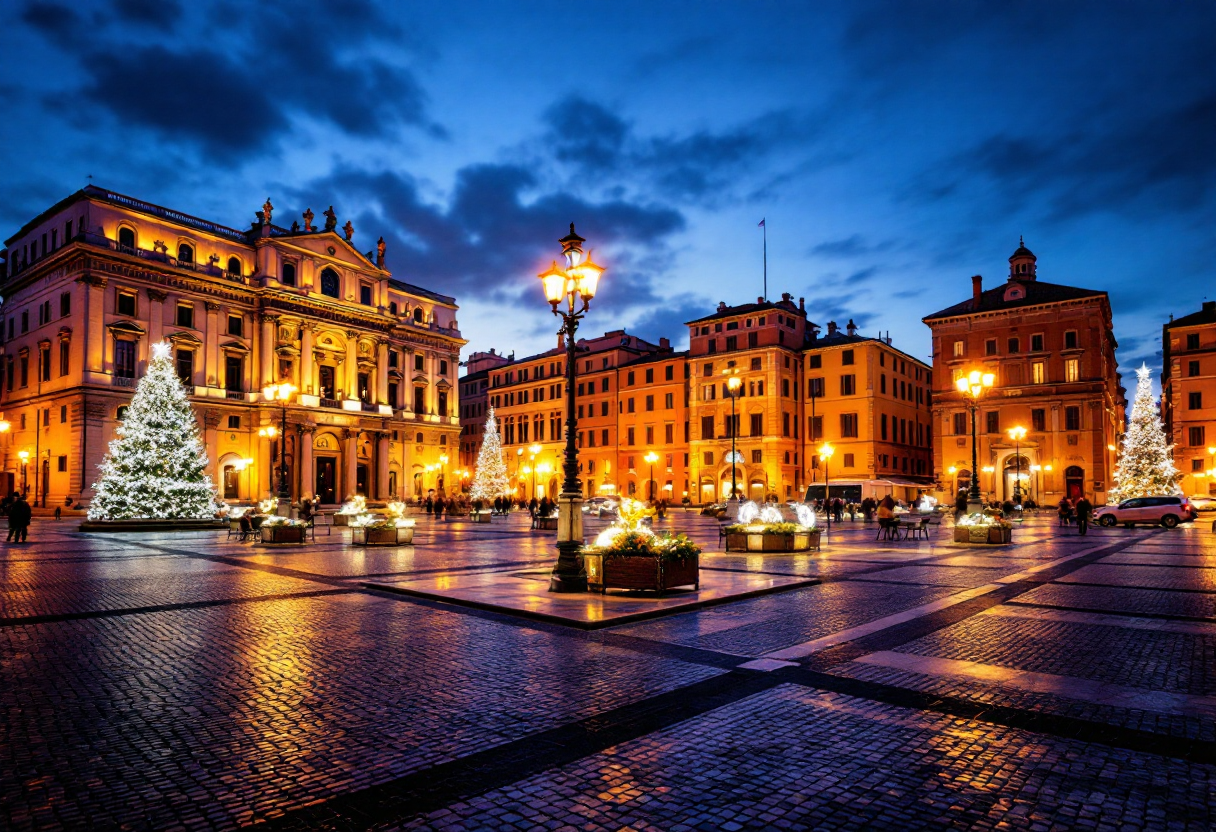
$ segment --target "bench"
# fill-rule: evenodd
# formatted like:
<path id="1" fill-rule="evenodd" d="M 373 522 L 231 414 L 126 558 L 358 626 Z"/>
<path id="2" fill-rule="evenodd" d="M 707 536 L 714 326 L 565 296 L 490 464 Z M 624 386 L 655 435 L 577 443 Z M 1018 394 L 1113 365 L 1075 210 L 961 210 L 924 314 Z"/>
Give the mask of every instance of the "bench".
<path id="1" fill-rule="evenodd" d="M 331 536 L 334 523 L 334 517 L 332 513 L 327 514 L 318 512 L 310 517 L 307 523 L 306 528 L 314 541 L 316 538 L 316 530 L 317 526 L 325 528 L 327 536 Z"/>

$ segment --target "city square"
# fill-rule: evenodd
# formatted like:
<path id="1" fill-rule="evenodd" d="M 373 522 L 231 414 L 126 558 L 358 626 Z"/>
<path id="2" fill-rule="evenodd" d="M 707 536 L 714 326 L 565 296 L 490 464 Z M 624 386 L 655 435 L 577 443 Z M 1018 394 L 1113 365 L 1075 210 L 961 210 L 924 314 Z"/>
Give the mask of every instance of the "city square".
<path id="1" fill-rule="evenodd" d="M 239 4 L 226 0 L 15 0 L 3 7 L 0 319 L 0 790 L 0 830 L 999 830 L 1216 830 L 1216 33 L 1216 4 L 958 3 L 950 0 L 546 2 Z"/>

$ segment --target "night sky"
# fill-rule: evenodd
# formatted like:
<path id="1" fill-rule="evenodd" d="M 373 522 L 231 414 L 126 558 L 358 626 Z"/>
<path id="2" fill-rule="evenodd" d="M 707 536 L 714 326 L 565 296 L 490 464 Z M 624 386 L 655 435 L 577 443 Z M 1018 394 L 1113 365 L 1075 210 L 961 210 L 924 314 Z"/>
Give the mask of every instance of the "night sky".
<path id="1" fill-rule="evenodd" d="M 753 302 L 761 290 L 761 218 L 767 218 L 769 295 L 805 296 L 813 322 L 854 320 L 866 335 L 889 329 L 898 347 L 927 360 L 930 334 L 919 318 L 969 296 L 974 272 L 990 287 L 1003 280 L 1020 234 L 1039 258 L 1040 279 L 1110 291 L 1123 372 L 1144 360 L 1159 369 L 1161 324 L 1216 296 L 1216 5 L 1210 2 L 992 3 L 597 2 L 525 3 L 178 2 L 174 0 L 3 3 L 1 219 L 5 238 L 38 212 L 89 182 L 243 229 L 270 195 L 279 225 L 332 204 L 364 251 L 383 233 L 395 277 L 456 296 L 468 348 L 531 353 L 554 345 L 556 328 L 535 276 L 554 256 L 571 220 L 608 270 L 583 332 L 620 328 L 686 345 L 684 322 L 727 303 Z"/>

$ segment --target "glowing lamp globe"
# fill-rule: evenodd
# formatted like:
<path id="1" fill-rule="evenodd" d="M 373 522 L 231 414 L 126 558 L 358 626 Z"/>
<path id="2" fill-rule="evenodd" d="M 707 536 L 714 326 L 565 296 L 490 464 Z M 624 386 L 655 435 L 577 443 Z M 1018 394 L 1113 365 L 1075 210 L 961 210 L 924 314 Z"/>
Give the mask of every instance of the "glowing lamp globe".
<path id="1" fill-rule="evenodd" d="M 546 300 L 554 306 L 558 304 L 566 293 L 568 276 L 556 266 L 556 262 L 552 262 L 550 269 L 537 276 L 541 279 Z"/>
<path id="2" fill-rule="evenodd" d="M 577 274 L 577 290 L 584 300 L 591 300 L 596 294 L 599 279 L 605 269 L 592 261 L 589 251 L 585 261 L 571 270 Z"/>
<path id="3" fill-rule="evenodd" d="M 828 443 L 824 443 L 819 449 L 819 455 L 825 459 L 830 459 L 834 453 L 834 446 Z"/>

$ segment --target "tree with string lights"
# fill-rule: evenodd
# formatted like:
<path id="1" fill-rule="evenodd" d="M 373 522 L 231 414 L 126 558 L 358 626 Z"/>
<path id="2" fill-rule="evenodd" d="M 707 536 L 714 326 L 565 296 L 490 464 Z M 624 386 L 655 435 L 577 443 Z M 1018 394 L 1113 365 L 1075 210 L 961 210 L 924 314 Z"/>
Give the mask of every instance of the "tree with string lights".
<path id="1" fill-rule="evenodd" d="M 1167 441 L 1158 409 L 1152 393 L 1150 369 L 1143 365 L 1137 370 L 1138 382 L 1129 425 L 1114 473 L 1114 486 L 1107 498 L 1112 502 L 1145 496 L 1182 494 L 1177 482 L 1183 477 L 1174 466 L 1172 447 Z"/>
<path id="2" fill-rule="evenodd" d="M 507 466 L 503 458 L 499 434 L 494 410 L 491 406 L 486 422 L 474 478 L 470 492 L 470 500 L 491 501 L 507 492 L 508 480 Z"/>

